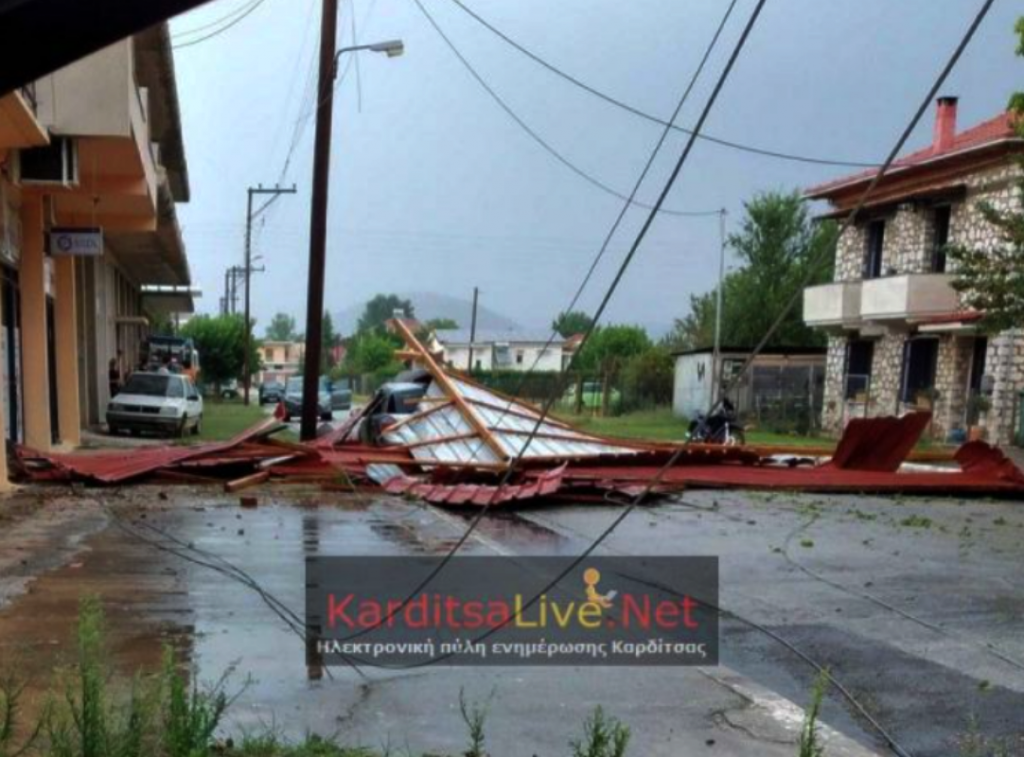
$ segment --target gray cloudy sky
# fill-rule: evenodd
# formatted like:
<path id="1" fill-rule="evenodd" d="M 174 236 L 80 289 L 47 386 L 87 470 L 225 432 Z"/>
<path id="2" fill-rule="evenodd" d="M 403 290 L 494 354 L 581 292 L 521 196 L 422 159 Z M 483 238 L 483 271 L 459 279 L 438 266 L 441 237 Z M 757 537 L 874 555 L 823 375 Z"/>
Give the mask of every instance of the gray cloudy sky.
<path id="1" fill-rule="evenodd" d="M 360 41 L 402 38 L 407 46 L 404 58 L 361 53 L 361 111 L 354 68 L 341 84 L 335 106 L 326 302 L 333 313 L 380 292 L 436 291 L 468 298 L 476 284 L 486 305 L 530 326 L 546 325 L 570 297 L 622 203 L 571 173 L 533 142 L 478 86 L 410 0 L 341 0 L 343 44 L 351 44 L 350 17 L 354 13 Z M 711 135 L 775 150 L 853 161 L 881 161 L 980 6 L 980 0 L 770 0 L 704 130 Z M 179 209 L 195 281 L 203 287 L 202 312 L 217 310 L 225 266 L 242 262 L 246 186 L 279 180 L 300 113 L 310 109 L 312 64 L 317 44 L 320 0 L 265 0 L 253 13 L 214 39 L 175 50 L 193 200 Z M 544 58 L 601 90 L 664 118 L 671 113 L 727 5 L 726 0 L 465 0 L 467 5 Z M 629 191 L 658 136 L 660 128 L 594 98 L 540 68 L 468 17 L 449 0 L 422 0 L 438 23 L 490 84 L 531 127 L 581 168 L 623 193 Z M 686 313 L 689 293 L 712 288 L 717 271 L 718 219 L 661 216 L 619 290 L 605 320 L 661 326 Z M 297 182 L 300 194 L 281 198 L 258 231 L 256 248 L 268 270 L 254 279 L 253 300 L 259 331 L 277 310 L 304 318 L 313 123 L 305 120 L 284 182 Z M 786 162 L 699 142 L 669 198 L 672 209 L 729 209 L 731 227 L 741 219 L 743 201 L 761 190 L 801 187 L 846 173 L 846 169 Z M 1022 11 L 1018 2 L 998 1 L 944 91 L 960 96 L 960 126 L 989 118 L 1004 107 L 1011 89 L 1020 86 L 1024 65 L 1014 56 L 1013 19 Z M 678 122 L 693 124 L 754 3 L 742 0 Z M 248 4 L 246 0 L 218 0 L 171 23 L 179 44 L 205 33 L 186 34 Z M 583 305 L 595 306 L 644 214 L 634 209 Z M 641 199 L 652 200 L 683 146 L 683 135 L 671 136 Z M 930 111 L 912 140 L 914 147 L 929 142 L 933 115 Z"/>

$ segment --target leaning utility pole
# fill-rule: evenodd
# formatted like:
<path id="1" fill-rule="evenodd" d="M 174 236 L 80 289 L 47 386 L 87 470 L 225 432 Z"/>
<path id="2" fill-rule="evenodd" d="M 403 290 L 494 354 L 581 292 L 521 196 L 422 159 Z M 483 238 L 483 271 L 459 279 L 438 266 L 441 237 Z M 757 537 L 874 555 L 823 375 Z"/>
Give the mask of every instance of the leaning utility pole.
<path id="1" fill-rule="evenodd" d="M 316 438 L 318 411 L 320 360 L 322 329 L 330 160 L 337 29 L 338 0 L 323 0 L 322 7 L 313 174 L 310 226 L 310 243 L 307 303 L 306 334 L 300 438 L 305 442 Z"/>
<path id="2" fill-rule="evenodd" d="M 253 197 L 257 195 L 271 195 L 270 199 L 257 211 L 257 215 L 265 210 L 275 200 L 284 194 L 296 194 L 296 188 L 281 188 L 276 185 L 272 188 L 264 188 L 261 183 L 258 187 L 249 187 L 247 191 L 247 215 L 245 245 L 245 264 L 243 269 L 245 289 L 244 304 L 244 326 L 245 330 L 244 349 L 243 385 L 244 389 L 243 400 L 245 406 L 250 405 L 251 373 L 250 357 L 252 336 L 251 311 L 251 274 L 253 273 L 251 244 L 253 215 Z"/>
<path id="3" fill-rule="evenodd" d="M 468 353 L 468 359 L 467 372 L 472 374 L 473 366 L 473 350 L 475 341 L 477 320 L 478 299 L 479 291 L 477 287 L 474 287 L 470 335 L 470 341 Z"/>
<path id="4" fill-rule="evenodd" d="M 710 412 L 719 401 L 720 386 L 722 378 L 720 374 L 721 352 L 721 331 L 726 248 L 726 219 L 727 211 L 723 208 L 719 212 L 720 247 L 719 274 L 716 301 L 712 373 L 711 404 Z"/>

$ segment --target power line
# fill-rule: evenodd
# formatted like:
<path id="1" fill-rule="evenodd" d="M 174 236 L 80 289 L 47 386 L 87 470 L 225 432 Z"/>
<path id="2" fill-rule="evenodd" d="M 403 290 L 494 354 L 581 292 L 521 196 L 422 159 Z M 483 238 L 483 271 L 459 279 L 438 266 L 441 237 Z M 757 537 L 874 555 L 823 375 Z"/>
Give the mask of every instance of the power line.
<path id="1" fill-rule="evenodd" d="M 855 223 L 872 192 L 901 152 L 909 138 L 957 63 L 993 4 L 993 0 L 985 0 L 965 34 L 937 78 L 885 160 L 864 191 L 856 205 L 843 220 L 838 229 L 836 244 L 849 227 Z M 834 250 L 832 246 L 823 246 L 811 261 L 803 278 L 773 323 L 723 391 L 723 394 L 733 387 L 747 372 L 756 358 L 781 326 L 798 301 L 802 298 L 803 291 L 812 281 Z"/>
<path id="2" fill-rule="evenodd" d="M 267 0 L 254 0 L 254 2 L 241 14 L 228 23 L 220 27 L 214 31 L 199 38 L 178 44 L 172 45 L 172 50 L 184 49 L 204 42 L 214 38 L 228 31 L 254 12 L 258 8 Z"/>
<path id="3" fill-rule="evenodd" d="M 417 0 L 413 1 L 448 47 L 475 80 L 510 118 L 532 139 L 553 158 L 582 179 L 604 192 L 622 200 L 628 200 L 631 204 L 649 211 L 653 206 L 629 198 L 577 166 L 549 143 L 517 114 L 497 92 L 493 89 L 455 45 L 424 6 Z M 671 215 L 687 217 L 695 217 L 716 215 L 719 210 L 695 211 L 683 211 L 663 208 L 660 212 Z"/>
<path id="4" fill-rule="evenodd" d="M 686 134 L 692 134 L 691 130 L 669 122 L 614 97 L 586 83 L 552 64 L 506 34 L 468 7 L 460 0 L 451 0 L 455 5 L 481 25 L 518 51 L 549 71 L 575 86 L 608 103 L 647 121 L 661 125 Z M 821 165 L 861 168 L 877 168 L 879 164 L 812 157 L 760 148 L 719 138 L 703 133 L 698 138 L 723 146 L 759 155 L 785 160 Z"/>
<path id="5" fill-rule="evenodd" d="M 218 26 L 243 12 L 252 5 L 256 4 L 261 0 L 249 0 L 223 16 L 215 20 L 190 29 L 181 31 L 172 35 L 172 41 L 173 41 L 199 33 Z"/>
<path id="6" fill-rule="evenodd" d="M 558 398 L 564 390 L 564 378 L 545 403 L 534 425 L 514 458 L 510 462 L 489 502 L 477 512 L 465 531 L 438 564 L 401 604 L 400 608 L 425 589 L 450 562 L 472 534 L 496 500 L 498 494 L 508 483 Z M 570 360 L 570 367 L 593 334 L 596 325 L 617 288 L 676 180 L 693 147 L 696 135 L 691 135 L 674 168 L 636 236 L 613 281 L 606 292 L 590 326 Z M 698 121 L 695 132 L 699 132 L 710 112 L 766 1 L 759 0 L 707 102 Z M 733 0 L 728 9 L 698 68 L 680 99 L 673 116 L 678 115 L 697 80 L 735 5 Z M 599 260 L 633 201 L 631 197 L 625 197 L 623 206 L 596 257 Z M 644 169 L 633 189 L 633 194 L 637 192 L 668 134 L 667 127 L 652 152 Z M 346 640 L 360 636 L 378 626 L 371 627 L 346 637 Z M 388 615 L 381 623 L 387 622 L 399 609 Z M 425 13 L 420 0 L 412 1 Z M 593 271 L 593 265 L 584 280 L 588 280 Z M 561 375 L 568 375 L 567 368 Z"/>

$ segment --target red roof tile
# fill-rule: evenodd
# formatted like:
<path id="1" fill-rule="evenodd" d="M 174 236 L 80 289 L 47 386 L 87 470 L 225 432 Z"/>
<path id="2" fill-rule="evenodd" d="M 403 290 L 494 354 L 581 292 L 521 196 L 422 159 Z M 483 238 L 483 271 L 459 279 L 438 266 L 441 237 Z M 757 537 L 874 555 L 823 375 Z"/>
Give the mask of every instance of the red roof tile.
<path id="1" fill-rule="evenodd" d="M 899 158 L 893 162 L 887 174 L 895 169 L 911 167 L 938 158 L 954 155 L 965 151 L 1015 137 L 1014 122 L 1016 117 L 1008 111 L 974 126 L 957 134 L 950 146 L 942 150 L 937 150 L 934 144 Z M 812 197 L 828 196 L 835 189 L 871 179 L 877 171 L 873 169 L 867 170 L 814 186 L 805 191 L 805 195 Z"/>

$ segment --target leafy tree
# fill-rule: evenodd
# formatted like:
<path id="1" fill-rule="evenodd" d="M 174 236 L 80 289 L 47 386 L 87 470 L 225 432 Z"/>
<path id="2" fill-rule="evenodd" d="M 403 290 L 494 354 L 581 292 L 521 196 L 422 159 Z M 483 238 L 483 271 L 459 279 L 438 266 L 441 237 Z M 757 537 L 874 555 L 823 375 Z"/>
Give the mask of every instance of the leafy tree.
<path id="1" fill-rule="evenodd" d="M 596 328 L 575 361 L 574 368 L 586 372 L 614 370 L 631 358 L 647 351 L 653 346 L 647 333 L 642 327 L 627 325 L 610 325 Z"/>
<path id="2" fill-rule="evenodd" d="M 217 385 L 242 377 L 244 369 L 245 343 L 245 325 L 243 316 L 239 314 L 217 316 L 201 315 L 193 317 L 180 330 L 180 335 L 187 338 L 192 338 L 200 354 L 201 370 L 200 376 L 203 381 Z M 250 368 L 253 375 L 260 370 L 260 359 L 257 350 L 260 341 L 252 338 L 250 353 Z"/>
<path id="3" fill-rule="evenodd" d="M 280 312 L 274 315 L 265 332 L 265 338 L 270 341 L 275 341 L 286 342 L 293 341 L 297 338 L 295 318 L 283 312 Z"/>
<path id="4" fill-rule="evenodd" d="M 730 236 L 727 242 L 738 258 L 741 268 L 726 276 L 723 288 L 722 343 L 744 347 L 758 344 L 783 311 L 791 298 L 805 286 L 831 281 L 838 227 L 833 222 L 813 223 L 799 193 L 766 192 L 745 203 L 746 214 L 739 232 Z M 716 293 L 712 292 L 691 296 L 691 313 L 678 321 L 666 341 L 667 345 L 681 350 L 712 346 L 714 332 Z M 791 308 L 767 346 L 817 346 L 823 344 L 824 336 L 805 325 L 800 308 Z M 812 266 L 816 266 L 808 279 Z"/>
<path id="5" fill-rule="evenodd" d="M 593 319 L 583 311 L 564 311 L 559 313 L 558 317 L 552 322 L 552 329 L 558 333 L 564 338 L 568 338 L 575 335 L 584 333 L 589 330 L 593 323 Z"/>
<path id="6" fill-rule="evenodd" d="M 359 334 L 350 340 L 343 368 L 348 375 L 358 375 L 372 373 L 395 364 L 401 367 L 394 355 L 396 349 L 401 346 L 401 341 L 390 335 L 370 332 Z"/>
<path id="7" fill-rule="evenodd" d="M 637 408 L 671 404 L 674 379 L 674 362 L 671 352 L 663 346 L 657 345 L 632 357 L 627 360 L 622 371 L 622 380 L 623 394 L 628 404 Z"/>
<path id="8" fill-rule="evenodd" d="M 321 368 L 324 373 L 335 367 L 336 363 L 334 356 L 334 348 L 341 344 L 341 335 L 335 331 L 332 318 L 329 312 L 324 311 L 321 329 L 321 353 L 320 362 Z"/>
<path id="9" fill-rule="evenodd" d="M 169 313 L 165 312 L 160 312 L 152 316 L 150 320 L 150 330 L 152 334 L 171 336 L 176 334 L 176 327 L 173 319 Z"/>
<path id="10" fill-rule="evenodd" d="M 960 246 L 952 246 L 948 253 L 955 266 L 954 288 L 961 293 L 969 306 L 984 313 L 982 324 L 985 330 L 991 333 L 1024 326 L 1024 175 L 1017 182 L 1019 200 L 1016 208 L 1001 210 L 986 202 L 979 203 L 978 208 L 985 220 L 997 230 L 1002 243 L 991 249 L 985 250 Z M 1018 91 L 1011 96 L 1008 108 L 1015 116 L 1015 131 L 1024 139 L 1024 92 Z M 1015 31 L 1018 37 L 1017 56 L 1024 56 L 1024 16 L 1016 21 Z M 1024 172 L 1024 157 L 1017 160 Z"/>
<path id="11" fill-rule="evenodd" d="M 428 333 L 435 330 L 449 330 L 458 329 L 459 325 L 454 319 L 441 317 L 427 320 L 423 325 L 424 327 L 424 331 Z"/>
<path id="12" fill-rule="evenodd" d="M 393 317 L 396 310 L 403 311 L 406 317 L 411 318 L 415 317 L 413 304 L 410 300 L 401 298 L 394 294 L 378 294 L 367 303 L 357 325 L 357 332 L 362 333 L 373 331 L 383 331 L 385 322 Z"/>

